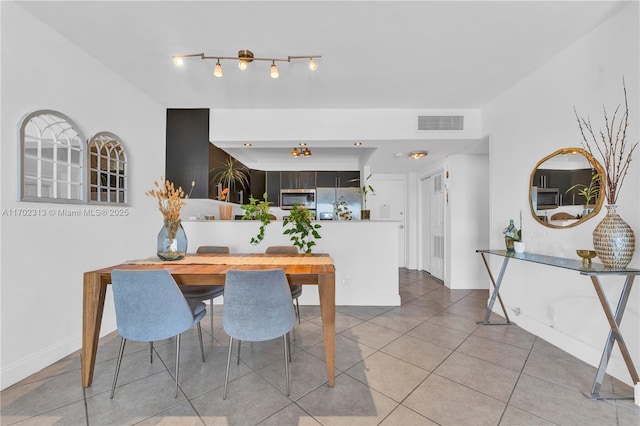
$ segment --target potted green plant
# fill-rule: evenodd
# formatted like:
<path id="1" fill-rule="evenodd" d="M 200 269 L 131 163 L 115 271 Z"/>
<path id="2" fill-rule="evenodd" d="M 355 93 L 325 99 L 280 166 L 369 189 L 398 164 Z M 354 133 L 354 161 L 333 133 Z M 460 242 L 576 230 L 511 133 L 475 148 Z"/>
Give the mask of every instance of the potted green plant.
<path id="1" fill-rule="evenodd" d="M 258 200 L 250 196 L 249 203 L 241 206 L 244 211 L 244 214 L 241 220 L 259 220 L 261 223 L 257 236 L 251 238 L 250 242 L 253 246 L 259 244 L 264 238 L 265 232 L 265 228 L 271 221 L 273 216 L 269 212 L 270 204 L 267 199 L 267 193 L 263 193 L 263 200 Z"/>
<path id="2" fill-rule="evenodd" d="M 363 203 L 361 211 L 361 220 L 370 220 L 370 210 L 367 209 L 367 197 L 370 193 L 374 193 L 375 189 L 369 184 L 368 185 L 368 180 L 371 178 L 372 174 L 371 174 L 365 179 L 365 183 L 360 188 L 362 196 Z M 348 181 L 350 182 L 360 182 L 359 178 L 354 179 Z"/>
<path id="3" fill-rule="evenodd" d="M 284 235 L 289 235 L 293 244 L 299 248 L 302 253 L 312 253 L 312 247 L 316 245 L 314 240 L 322 238 L 317 231 L 322 225 L 312 223 L 313 217 L 312 213 L 303 206 L 295 202 L 288 215 L 284 218 L 283 225 L 286 228 L 283 232 Z"/>
<path id="4" fill-rule="evenodd" d="M 235 190 L 237 185 L 241 186 L 244 190 L 248 185 L 247 169 L 233 157 L 229 157 L 219 166 L 210 170 L 210 174 L 213 174 L 211 181 L 222 186 L 222 189 L 218 196 L 220 201 L 224 201 L 229 202 L 231 197 L 231 192 Z M 230 205 L 220 205 L 220 213 L 221 219 L 231 219 L 232 206 Z"/>
<path id="5" fill-rule="evenodd" d="M 583 213 L 583 215 L 587 215 L 593 211 L 593 208 L 589 207 L 591 199 L 597 199 L 599 193 L 600 187 L 600 181 L 599 176 L 596 172 L 595 174 L 593 174 L 589 185 L 579 183 L 574 185 L 567 189 L 566 194 L 577 188 L 581 188 L 577 193 L 585 198 L 585 203 Z"/>

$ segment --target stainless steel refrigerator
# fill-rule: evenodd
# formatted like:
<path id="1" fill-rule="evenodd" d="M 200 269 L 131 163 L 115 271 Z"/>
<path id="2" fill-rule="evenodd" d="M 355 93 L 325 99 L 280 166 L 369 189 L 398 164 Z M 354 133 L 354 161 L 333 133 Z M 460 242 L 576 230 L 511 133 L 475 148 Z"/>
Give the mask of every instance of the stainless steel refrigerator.
<path id="1" fill-rule="evenodd" d="M 343 197 L 352 213 L 352 220 L 360 220 L 361 206 L 361 194 L 359 188 L 317 188 L 317 203 L 316 201 L 317 217 L 318 220 L 337 220 L 334 211 L 334 202 L 339 201 Z"/>

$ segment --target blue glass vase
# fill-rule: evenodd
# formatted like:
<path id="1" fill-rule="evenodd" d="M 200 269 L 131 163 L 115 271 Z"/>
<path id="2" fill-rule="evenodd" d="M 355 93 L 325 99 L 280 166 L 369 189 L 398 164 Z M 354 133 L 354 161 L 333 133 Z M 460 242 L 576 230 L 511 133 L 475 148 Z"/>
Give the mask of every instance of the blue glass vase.
<path id="1" fill-rule="evenodd" d="M 173 261 L 183 259 L 186 255 L 188 241 L 180 220 L 174 221 L 166 220 L 158 235 L 157 244 L 157 256 L 161 259 L 167 261 Z"/>

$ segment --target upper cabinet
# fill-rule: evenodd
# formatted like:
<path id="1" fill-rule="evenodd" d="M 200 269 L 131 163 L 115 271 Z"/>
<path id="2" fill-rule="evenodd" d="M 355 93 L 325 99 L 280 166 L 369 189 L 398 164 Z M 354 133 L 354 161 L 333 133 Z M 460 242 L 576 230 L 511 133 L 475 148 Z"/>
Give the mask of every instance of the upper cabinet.
<path id="1" fill-rule="evenodd" d="M 316 173 L 317 187 L 341 188 L 348 187 L 359 187 L 359 183 L 360 171 L 318 171 Z"/>
<path id="2" fill-rule="evenodd" d="M 316 188 L 316 171 L 282 171 L 280 174 L 280 189 L 312 189 Z"/>
<path id="3" fill-rule="evenodd" d="M 209 109 L 167 109 L 166 132 L 166 163 L 165 178 L 173 182 L 175 186 L 181 186 L 187 193 L 191 188 L 192 180 L 196 183 L 191 194 L 191 198 L 207 198 L 209 194 L 209 152 L 210 148 L 209 137 Z"/>

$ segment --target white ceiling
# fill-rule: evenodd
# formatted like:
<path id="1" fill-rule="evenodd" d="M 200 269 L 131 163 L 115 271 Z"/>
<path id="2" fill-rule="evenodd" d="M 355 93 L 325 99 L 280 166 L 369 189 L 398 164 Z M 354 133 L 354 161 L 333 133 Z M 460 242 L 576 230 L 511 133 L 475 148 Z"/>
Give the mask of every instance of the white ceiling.
<path id="1" fill-rule="evenodd" d="M 220 109 L 295 108 L 475 109 L 482 107 L 623 7 L 624 1 L 381 1 L 255 1 L 139 1 L 29 1 L 19 3 L 28 11 L 167 108 L 203 108 Z M 373 152 L 355 149 L 352 140 L 330 141 L 314 150 L 314 160 L 369 156 L 373 172 L 394 172 L 415 170 L 428 164 L 420 161 L 392 162 L 389 156 L 397 152 L 410 152 L 416 145 L 431 152 L 428 158 L 433 161 L 455 152 L 487 152 L 486 144 L 470 140 L 445 141 L 425 139 L 420 141 L 378 141 Z M 235 56 L 240 49 L 249 49 L 259 57 L 285 57 L 289 55 L 322 55 L 317 72 L 309 72 L 306 61 L 278 64 L 281 78 L 271 79 L 268 74 L 270 63 L 256 62 L 244 73 L 232 62 L 223 62 L 224 78 L 215 78 L 212 74 L 214 62 L 191 58 L 182 69 L 174 66 L 171 55 L 203 52 L 208 55 Z M 233 155 L 250 165 L 253 157 L 267 161 L 270 155 L 279 156 L 288 148 L 276 148 L 282 141 L 254 141 L 251 153 L 237 148 Z"/>

